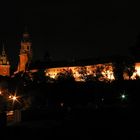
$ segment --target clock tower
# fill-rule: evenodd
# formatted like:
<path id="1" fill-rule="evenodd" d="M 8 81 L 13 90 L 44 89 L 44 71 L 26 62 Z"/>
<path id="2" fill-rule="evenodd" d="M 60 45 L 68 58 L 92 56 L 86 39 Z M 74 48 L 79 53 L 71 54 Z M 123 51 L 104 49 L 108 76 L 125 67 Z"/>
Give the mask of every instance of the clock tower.
<path id="1" fill-rule="evenodd" d="M 21 45 L 19 57 L 18 72 L 25 72 L 27 70 L 32 58 L 32 52 L 31 45 L 32 45 L 30 40 L 30 36 L 28 32 L 27 31 L 23 33 L 23 37 L 21 41 Z"/>

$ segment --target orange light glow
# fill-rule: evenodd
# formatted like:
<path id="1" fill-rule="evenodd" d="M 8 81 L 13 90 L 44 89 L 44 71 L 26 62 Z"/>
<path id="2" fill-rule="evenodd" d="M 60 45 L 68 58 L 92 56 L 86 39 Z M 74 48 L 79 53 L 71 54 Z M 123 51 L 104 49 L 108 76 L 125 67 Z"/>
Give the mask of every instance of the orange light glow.
<path id="1" fill-rule="evenodd" d="M 20 102 L 18 100 L 19 96 L 13 95 L 9 95 L 9 99 L 13 101 L 14 104 L 15 101 Z"/>
<path id="2" fill-rule="evenodd" d="M 10 99 L 13 97 L 10 95 L 9 98 Z"/>
<path id="3" fill-rule="evenodd" d="M 12 100 L 16 101 L 14 100 L 17 100 L 17 98 L 18 97 L 14 96 L 13 95 Z"/>
<path id="4" fill-rule="evenodd" d="M 136 76 L 140 77 L 140 63 L 135 63 L 135 70 L 136 70 L 131 77 L 132 80 L 134 80 L 138 77 Z"/>
<path id="5" fill-rule="evenodd" d="M 51 68 L 45 70 L 46 74 L 46 76 L 50 76 L 48 77 L 55 79 L 58 73 L 63 73 L 66 69 L 66 71 L 68 70 L 72 71 L 73 76 L 75 79 L 75 81 L 84 81 L 86 80 L 82 78 L 82 74 L 79 73 L 80 69 L 84 68 L 85 72 L 84 74 L 87 75 L 93 75 L 93 77 L 96 77 L 96 70 L 97 68 L 101 68 L 102 72 L 101 70 L 102 78 L 98 79 L 101 81 L 105 81 L 104 80 L 110 81 L 115 80 L 115 77 L 114 76 L 112 63 L 105 63 L 107 64 L 103 64 L 91 65 L 82 67 L 82 66 L 65 67 Z"/>

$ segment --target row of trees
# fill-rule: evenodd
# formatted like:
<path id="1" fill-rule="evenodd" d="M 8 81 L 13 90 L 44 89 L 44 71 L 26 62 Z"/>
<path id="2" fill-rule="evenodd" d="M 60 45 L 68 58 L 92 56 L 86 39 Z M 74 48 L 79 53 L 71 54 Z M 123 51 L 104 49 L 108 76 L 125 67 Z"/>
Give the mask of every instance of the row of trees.
<path id="1" fill-rule="evenodd" d="M 128 77 L 129 81 L 134 72 L 136 72 L 135 66 L 134 62 L 129 61 L 129 62 L 126 63 L 126 62 L 120 60 L 120 61 L 113 63 L 113 70 L 109 69 L 109 66 L 103 65 L 97 65 L 95 69 L 89 74 L 86 68 L 87 67 L 82 67 L 78 69 L 79 77 L 77 77 L 83 81 L 87 82 L 92 81 L 98 81 L 111 82 L 113 80 L 124 80 L 124 72 L 129 78 Z M 53 82 L 71 81 L 75 81 L 72 70 L 63 70 L 63 71 L 57 74 L 55 78 L 56 79 L 53 79 L 48 76 L 46 77 L 47 81 L 48 82 L 52 81 Z"/>

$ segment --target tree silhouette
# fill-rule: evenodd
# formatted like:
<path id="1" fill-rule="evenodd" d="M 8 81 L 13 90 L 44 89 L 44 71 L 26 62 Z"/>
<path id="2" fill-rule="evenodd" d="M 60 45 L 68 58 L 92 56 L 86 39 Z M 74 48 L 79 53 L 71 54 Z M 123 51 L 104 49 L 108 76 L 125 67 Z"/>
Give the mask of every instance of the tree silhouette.
<path id="1" fill-rule="evenodd" d="M 81 67 L 78 69 L 78 73 L 80 74 L 80 79 L 84 80 L 85 82 L 87 78 L 87 71 L 86 67 Z"/>
<path id="2" fill-rule="evenodd" d="M 43 69 L 41 69 L 39 70 L 31 75 L 33 75 L 33 78 L 35 82 L 40 82 L 38 83 L 43 82 L 47 81 L 46 80 L 45 73 Z"/>
<path id="3" fill-rule="evenodd" d="M 121 81 L 124 80 L 123 76 L 125 65 L 124 61 L 120 59 L 117 60 L 117 61 L 113 63 L 113 65 L 114 71 L 113 69 L 114 73 L 115 80 Z"/>
<path id="4" fill-rule="evenodd" d="M 59 83 L 68 83 L 75 82 L 75 79 L 71 70 L 64 70 L 64 71 L 57 74 L 56 77 L 56 81 Z"/>
<path id="5" fill-rule="evenodd" d="M 104 66 L 103 65 L 99 66 L 97 65 L 96 69 L 95 70 L 96 78 L 95 76 L 96 80 L 99 80 L 103 78 L 103 76 L 102 72 L 104 68 Z"/>
<path id="6" fill-rule="evenodd" d="M 129 78 L 130 81 L 131 77 L 136 70 L 135 71 L 135 66 L 133 62 L 129 61 L 130 62 L 125 63 L 125 68 L 124 72 L 126 72 L 128 74 Z"/>

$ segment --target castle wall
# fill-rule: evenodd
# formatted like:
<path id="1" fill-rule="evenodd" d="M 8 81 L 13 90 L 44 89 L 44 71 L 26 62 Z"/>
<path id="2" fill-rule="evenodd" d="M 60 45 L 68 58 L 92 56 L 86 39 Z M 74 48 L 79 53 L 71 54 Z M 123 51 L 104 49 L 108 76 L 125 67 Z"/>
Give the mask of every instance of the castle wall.
<path id="1" fill-rule="evenodd" d="M 83 74 L 88 75 L 93 75 L 91 76 L 96 77 L 97 75 L 97 69 L 100 69 L 100 74 L 102 75 L 100 79 L 99 79 L 100 81 L 107 80 L 114 80 L 115 78 L 114 76 L 112 63 L 109 63 L 105 64 L 99 64 L 95 65 L 81 66 L 65 67 L 49 68 L 45 70 L 46 74 L 46 76 L 48 76 L 54 79 L 55 79 L 58 73 L 64 73 L 62 72 L 71 70 L 73 75 L 75 79 L 75 81 L 84 81 L 84 79 L 82 79 L 82 76 Z"/>
<path id="2" fill-rule="evenodd" d="M 27 54 L 23 54 L 19 55 L 20 57 L 20 61 L 18 67 L 18 72 L 22 71 L 25 72 L 26 65 L 28 61 L 28 57 Z"/>
<path id="3" fill-rule="evenodd" d="M 5 76 L 10 76 L 10 65 L 0 65 L 0 75 Z"/>

